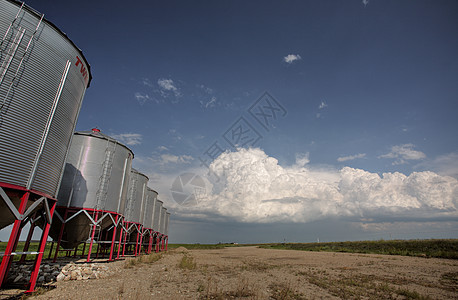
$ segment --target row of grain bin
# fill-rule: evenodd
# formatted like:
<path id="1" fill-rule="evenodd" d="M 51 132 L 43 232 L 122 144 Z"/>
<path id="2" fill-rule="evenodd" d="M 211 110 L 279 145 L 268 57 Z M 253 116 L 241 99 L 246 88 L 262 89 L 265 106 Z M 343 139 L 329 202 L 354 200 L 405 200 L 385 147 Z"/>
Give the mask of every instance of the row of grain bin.
<path id="1" fill-rule="evenodd" d="M 17 0 L 0 0 L 0 229 L 11 228 L 6 249 L 0 253 L 0 288 L 5 283 L 14 255 L 20 255 L 22 261 L 28 255 L 35 255 L 27 288 L 29 292 L 34 290 L 41 262 L 49 234 L 58 244 L 55 251 L 72 249 L 81 243 L 89 242 L 89 260 L 93 242 L 98 244 L 97 251 L 110 251 L 110 260 L 115 250 L 118 257 L 130 252 L 137 255 L 143 250 L 147 252 L 163 249 L 167 242 L 169 214 L 157 198 L 157 193 L 147 187 L 147 177 L 131 168 L 133 154 L 130 149 L 96 130 L 74 133 L 83 98 L 92 78 L 90 67 L 82 51 L 57 27 L 32 8 Z M 36 226 L 43 229 L 37 251 L 29 251 L 29 243 Z M 22 253 L 16 250 L 21 232 L 26 224 L 32 224 Z M 133 183 L 137 173 L 144 178 Z"/>
<path id="2" fill-rule="evenodd" d="M 169 214 L 166 208 L 162 206 L 163 202 L 157 199 L 158 193 L 148 187 L 148 177 L 131 167 L 134 154 L 127 146 L 93 128 L 91 131 L 75 132 L 68 155 L 65 169 L 57 199 L 58 199 L 54 220 L 49 235 L 58 242 L 54 256 L 55 261 L 59 251 L 70 251 L 77 248 L 81 243 L 89 243 L 89 249 L 86 260 L 91 260 L 93 243 L 97 244 L 97 256 L 101 250 L 109 252 L 109 260 L 113 259 L 116 252 L 116 259 L 128 253 L 138 255 L 142 251 L 150 253 L 154 245 L 156 251 L 163 249 L 167 243 Z M 156 216 L 155 209 L 159 212 Z"/>

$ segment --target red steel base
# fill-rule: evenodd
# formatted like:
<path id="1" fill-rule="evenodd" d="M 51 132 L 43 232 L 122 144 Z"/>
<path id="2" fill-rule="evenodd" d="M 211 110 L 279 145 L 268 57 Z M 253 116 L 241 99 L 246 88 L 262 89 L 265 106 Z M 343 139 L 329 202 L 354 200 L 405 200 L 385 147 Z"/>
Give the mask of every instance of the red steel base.
<path id="1" fill-rule="evenodd" d="M 15 219 L 13 225 L 5 252 L 2 255 L 2 261 L 0 265 L 0 288 L 5 282 L 12 262 L 12 258 L 16 249 L 21 232 L 26 223 L 31 222 L 31 226 L 24 249 L 27 255 L 28 247 L 37 221 L 35 218 L 36 208 L 43 202 L 42 212 L 44 217 L 43 224 L 43 231 L 39 243 L 38 253 L 33 266 L 27 289 L 27 293 L 33 292 L 35 288 L 39 270 L 44 252 L 53 214 L 56 207 L 57 200 L 43 193 L 7 183 L 0 183 L 0 200 L 5 203 Z M 12 196 L 20 198 L 19 208 L 14 205 L 10 198 Z M 26 211 L 26 208 L 30 201 L 32 203 Z M 24 260 L 25 256 L 20 259 Z"/>
<path id="2" fill-rule="evenodd" d="M 109 261 L 113 260 L 113 254 L 116 247 L 115 246 L 116 242 L 119 243 L 118 250 L 117 258 L 119 258 L 119 250 L 121 242 L 122 234 L 122 228 L 121 224 L 123 223 L 122 219 L 123 217 L 119 214 L 111 211 L 99 210 L 87 208 L 63 207 L 57 207 L 64 211 L 63 221 L 61 226 L 53 261 L 57 261 L 58 251 L 68 251 L 59 249 L 61 243 L 65 225 L 67 221 L 71 220 L 72 216 L 86 211 L 91 218 L 88 217 L 88 222 L 93 223 L 89 226 L 91 226 L 89 247 L 87 257 L 87 263 L 91 260 L 92 251 L 94 242 L 98 243 L 95 239 L 96 226 L 103 218 L 107 217 L 111 217 L 114 223 L 113 233 L 111 239 L 110 249 L 109 256 Z M 119 240 L 116 240 L 117 230 L 119 228 L 121 228 L 119 238 Z M 98 256 L 100 248 L 98 246 L 97 255 Z M 86 245 L 85 242 L 84 249 Z M 76 254 L 76 248 L 75 251 Z"/>

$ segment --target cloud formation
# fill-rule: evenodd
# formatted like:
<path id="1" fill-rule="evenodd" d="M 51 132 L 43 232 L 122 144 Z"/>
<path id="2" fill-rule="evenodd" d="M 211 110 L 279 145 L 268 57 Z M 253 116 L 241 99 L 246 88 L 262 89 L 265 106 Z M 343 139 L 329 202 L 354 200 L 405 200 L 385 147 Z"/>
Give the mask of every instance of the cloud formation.
<path id="1" fill-rule="evenodd" d="M 301 60 L 302 59 L 300 55 L 298 54 L 294 55 L 296 54 L 290 54 L 284 57 L 284 61 L 289 64 L 291 64 L 295 61 Z"/>
<path id="2" fill-rule="evenodd" d="M 204 101 L 200 101 L 201 106 L 206 108 L 213 107 L 217 104 L 216 103 L 217 98 L 214 96 L 212 96 L 210 100 L 208 100 L 205 104 Z"/>
<path id="3" fill-rule="evenodd" d="M 274 222 L 293 222 L 304 223 L 322 219 L 340 217 L 357 221 L 366 220 L 374 220 L 378 222 L 393 220 L 444 220 L 457 217 L 458 181 L 452 177 L 442 176 L 432 172 L 415 172 L 407 176 L 400 173 L 385 173 L 380 175 L 359 169 L 345 167 L 340 170 L 318 170 L 308 167 L 308 155 L 299 155 L 296 164 L 289 167 L 279 166 L 277 159 L 268 156 L 261 149 L 240 149 L 235 152 L 225 152 L 212 162 L 210 170 L 218 180 L 212 180 L 212 191 L 205 197 L 199 200 L 199 205 L 178 212 L 183 215 L 218 216 L 224 219 L 230 219 L 241 222 L 269 223 Z"/>
<path id="4" fill-rule="evenodd" d="M 159 86 L 160 87 L 162 96 L 167 96 L 167 92 L 172 92 L 175 97 L 179 97 L 181 96 L 181 92 L 180 91 L 172 79 L 169 79 L 162 78 L 158 79 L 157 83 Z"/>
<path id="5" fill-rule="evenodd" d="M 125 144 L 130 146 L 134 145 L 138 145 L 141 144 L 142 140 L 142 135 L 137 133 L 124 133 L 122 134 L 112 135 L 113 138 Z"/>
<path id="6" fill-rule="evenodd" d="M 352 160 L 362 158 L 363 158 L 367 155 L 364 153 L 359 153 L 359 154 L 347 156 L 337 158 L 338 163 L 339 162 L 343 162 Z"/>
<path id="7" fill-rule="evenodd" d="M 415 166 L 417 168 L 421 168 L 433 170 L 439 174 L 444 175 L 450 176 L 454 177 L 458 179 L 458 152 L 453 152 L 451 153 L 443 154 L 433 159 L 428 161 L 424 161 Z"/>
<path id="8" fill-rule="evenodd" d="M 421 160 L 425 158 L 426 158 L 426 156 L 423 152 L 412 149 L 415 147 L 413 144 L 404 144 L 402 145 L 392 146 L 391 150 L 389 153 L 382 155 L 379 156 L 379 158 L 390 158 L 395 159 L 393 163 L 391 164 L 395 165 L 406 164 L 408 160 Z"/>
<path id="9" fill-rule="evenodd" d="M 139 103 L 141 105 L 143 105 L 146 101 L 151 100 L 151 98 L 148 94 L 144 93 L 136 92 L 134 95 L 136 99 Z"/>
<path id="10" fill-rule="evenodd" d="M 161 155 L 160 156 L 160 160 L 161 158 L 160 164 L 167 164 L 171 163 L 180 164 L 189 164 L 193 159 L 193 157 L 188 155 L 181 155 L 179 156 L 171 154 L 163 154 Z"/>

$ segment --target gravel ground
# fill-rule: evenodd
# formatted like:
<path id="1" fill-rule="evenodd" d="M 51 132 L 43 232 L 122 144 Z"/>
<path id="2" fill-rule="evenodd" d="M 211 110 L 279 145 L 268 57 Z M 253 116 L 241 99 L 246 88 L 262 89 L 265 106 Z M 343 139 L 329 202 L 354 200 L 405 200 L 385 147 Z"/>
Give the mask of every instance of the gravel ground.
<path id="1" fill-rule="evenodd" d="M 236 247 L 217 250 L 189 250 L 181 247 L 158 256 L 155 254 L 138 259 L 129 259 L 108 264 L 113 274 L 105 278 L 93 280 L 71 281 L 62 281 L 51 284 L 52 288 L 47 291 L 37 290 L 43 294 L 33 296 L 28 299 L 228 299 L 429 299 L 458 299 L 458 261 L 442 259 L 378 255 L 262 249 L 254 247 Z"/>

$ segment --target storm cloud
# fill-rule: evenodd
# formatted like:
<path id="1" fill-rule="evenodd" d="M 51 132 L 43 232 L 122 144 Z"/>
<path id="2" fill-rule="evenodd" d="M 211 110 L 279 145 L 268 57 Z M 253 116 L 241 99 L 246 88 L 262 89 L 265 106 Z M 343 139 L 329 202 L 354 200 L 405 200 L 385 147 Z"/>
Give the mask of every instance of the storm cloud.
<path id="1" fill-rule="evenodd" d="M 184 209 L 179 212 L 184 217 L 198 214 L 202 216 L 207 215 L 213 219 L 218 216 L 240 222 L 259 223 L 289 222 L 304 223 L 336 217 L 358 220 L 381 221 L 389 219 L 416 220 L 449 220 L 457 217 L 458 182 L 454 177 L 442 176 L 430 171 L 416 172 L 406 175 L 396 172 L 379 174 L 344 166 L 341 170 L 318 170 L 308 165 L 308 160 L 298 162 L 291 166 L 281 166 L 275 158 L 268 156 L 262 149 L 240 149 L 234 152 L 225 152 L 212 162 L 210 169 L 211 191 L 199 199 L 198 205 Z"/>

